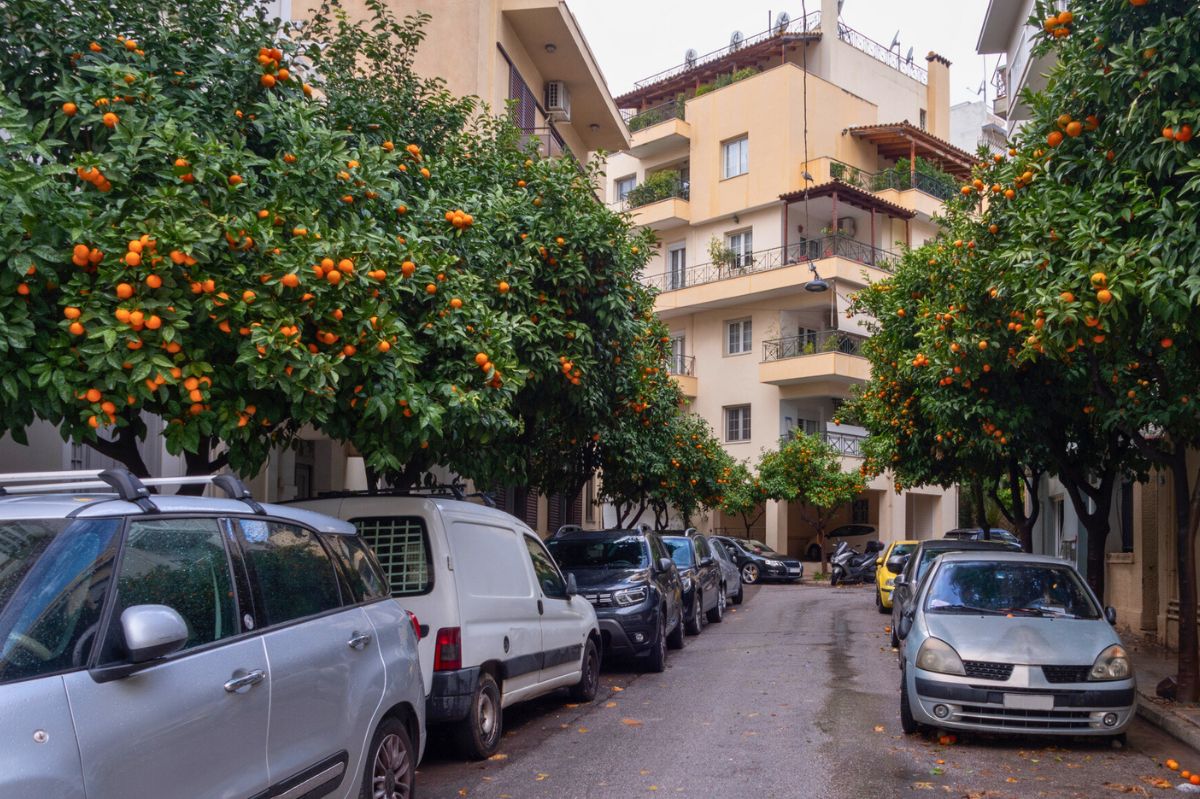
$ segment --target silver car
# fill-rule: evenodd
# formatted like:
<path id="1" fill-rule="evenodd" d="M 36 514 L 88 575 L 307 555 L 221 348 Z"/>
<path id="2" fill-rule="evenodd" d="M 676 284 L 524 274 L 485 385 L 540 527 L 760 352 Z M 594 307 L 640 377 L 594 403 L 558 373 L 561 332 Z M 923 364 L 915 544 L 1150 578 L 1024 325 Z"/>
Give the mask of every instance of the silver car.
<path id="1" fill-rule="evenodd" d="M 313 512 L 256 503 L 237 481 L 222 479 L 230 499 L 151 495 L 141 481 L 121 469 L 92 475 L 113 486 L 115 493 L 19 495 L 35 475 L 0 475 L 0 486 L 13 494 L 0 497 L 0 795 L 6 799 L 97 799 L 230 797 L 409 797 L 424 742 L 424 693 L 417 657 L 418 622 L 390 597 L 377 561 L 349 524 Z M 56 483 L 81 472 L 52 476 Z"/>
<path id="2" fill-rule="evenodd" d="M 1101 605 L 1073 566 L 1060 559 L 1013 552 L 962 551 L 941 555 L 900 619 L 901 667 L 900 713 L 903 731 L 910 734 L 926 727 L 1008 733 L 1122 737 L 1135 712 L 1135 686 L 1130 659 L 1113 627 L 1116 612 Z"/>
<path id="3" fill-rule="evenodd" d="M 725 579 L 727 599 L 734 605 L 740 605 L 744 597 L 744 589 L 741 577 L 741 572 L 723 543 L 712 537 L 698 536 L 706 538 L 714 558 L 718 563 Z"/>

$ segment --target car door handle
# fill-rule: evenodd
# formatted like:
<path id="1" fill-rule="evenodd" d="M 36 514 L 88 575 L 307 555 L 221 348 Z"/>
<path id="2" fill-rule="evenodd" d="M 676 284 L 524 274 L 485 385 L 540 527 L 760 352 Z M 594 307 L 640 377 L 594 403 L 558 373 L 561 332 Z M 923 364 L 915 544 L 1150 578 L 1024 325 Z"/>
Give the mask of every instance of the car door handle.
<path id="1" fill-rule="evenodd" d="M 544 615 L 544 606 L 543 602 L 540 598 L 537 602 L 537 607 L 539 615 Z"/>
<path id="2" fill-rule="evenodd" d="M 262 669 L 257 669 L 240 676 L 235 676 L 224 683 L 224 688 L 226 692 L 233 693 L 241 693 L 265 680 L 265 673 Z"/>
<path id="3" fill-rule="evenodd" d="M 353 649 L 360 650 L 364 649 L 371 642 L 371 635 L 364 633 L 360 633 L 356 631 L 353 636 L 348 642 L 348 646 Z"/>

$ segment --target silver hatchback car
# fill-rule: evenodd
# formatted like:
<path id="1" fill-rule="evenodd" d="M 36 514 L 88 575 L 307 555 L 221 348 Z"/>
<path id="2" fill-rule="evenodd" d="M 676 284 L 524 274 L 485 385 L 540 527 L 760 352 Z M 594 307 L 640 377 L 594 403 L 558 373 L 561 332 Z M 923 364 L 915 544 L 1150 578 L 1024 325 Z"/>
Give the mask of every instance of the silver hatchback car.
<path id="1" fill-rule="evenodd" d="M 1130 660 L 1113 627 L 1115 611 L 1104 609 L 1073 566 L 1060 559 L 1006 551 L 961 551 L 940 555 L 899 621 L 902 640 L 900 710 L 903 731 L 910 734 L 926 726 L 987 732 L 1083 736 L 1122 736 L 1135 712 L 1135 685 Z"/>
<path id="2" fill-rule="evenodd" d="M 229 499 L 151 495 L 143 482 L 122 470 L 0 476 L 0 613 L 0 795 L 8 799 L 155 799 L 325 797 L 408 798 L 424 741 L 425 698 L 417 657 L 418 623 L 390 597 L 377 561 L 349 524 L 301 509 L 257 504 L 241 484 L 228 476 L 213 479 Z M 98 478 L 59 489 L 112 489 L 113 493 L 21 493 L 49 488 L 18 484 L 82 478 Z"/>

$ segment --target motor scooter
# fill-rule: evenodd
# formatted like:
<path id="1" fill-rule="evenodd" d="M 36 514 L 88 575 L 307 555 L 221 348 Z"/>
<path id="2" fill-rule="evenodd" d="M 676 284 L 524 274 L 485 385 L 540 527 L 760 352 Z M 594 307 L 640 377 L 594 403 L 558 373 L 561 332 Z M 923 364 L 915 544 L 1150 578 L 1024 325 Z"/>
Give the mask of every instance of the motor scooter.
<path id="1" fill-rule="evenodd" d="M 875 561 L 880 547 L 872 547 L 873 541 L 868 543 L 866 552 L 860 553 L 854 549 L 846 542 L 841 541 L 830 558 L 831 568 L 830 584 L 835 586 L 841 583 L 864 583 L 874 581 L 876 568 Z"/>

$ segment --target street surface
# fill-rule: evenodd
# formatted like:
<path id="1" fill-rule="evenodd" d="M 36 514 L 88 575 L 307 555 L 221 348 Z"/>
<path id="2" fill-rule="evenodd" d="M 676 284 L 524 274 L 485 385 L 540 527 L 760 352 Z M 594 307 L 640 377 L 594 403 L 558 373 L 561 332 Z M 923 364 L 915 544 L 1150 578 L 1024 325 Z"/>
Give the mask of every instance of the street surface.
<path id="1" fill-rule="evenodd" d="M 900 732 L 898 713 L 899 671 L 884 630 L 890 619 L 876 612 L 870 587 L 767 586 L 746 588 L 746 602 L 679 652 L 671 652 L 665 674 L 641 674 L 629 667 L 607 665 L 598 699 L 589 705 L 568 705 L 564 693 L 505 710 L 506 732 L 499 756 L 479 764 L 460 760 L 447 741 L 432 739 L 416 783 L 421 799 L 598 799 L 636 797 L 819 797 L 823 799 L 912 796 L 948 796 L 965 799 L 1010 799 L 1172 795 L 1149 781 L 1173 776 L 1158 763 L 1174 757 L 1186 768 L 1200 766 L 1200 755 L 1139 720 L 1131 728 L 1128 747 L 1119 751 L 1106 742 L 970 736 L 950 746 Z"/>

